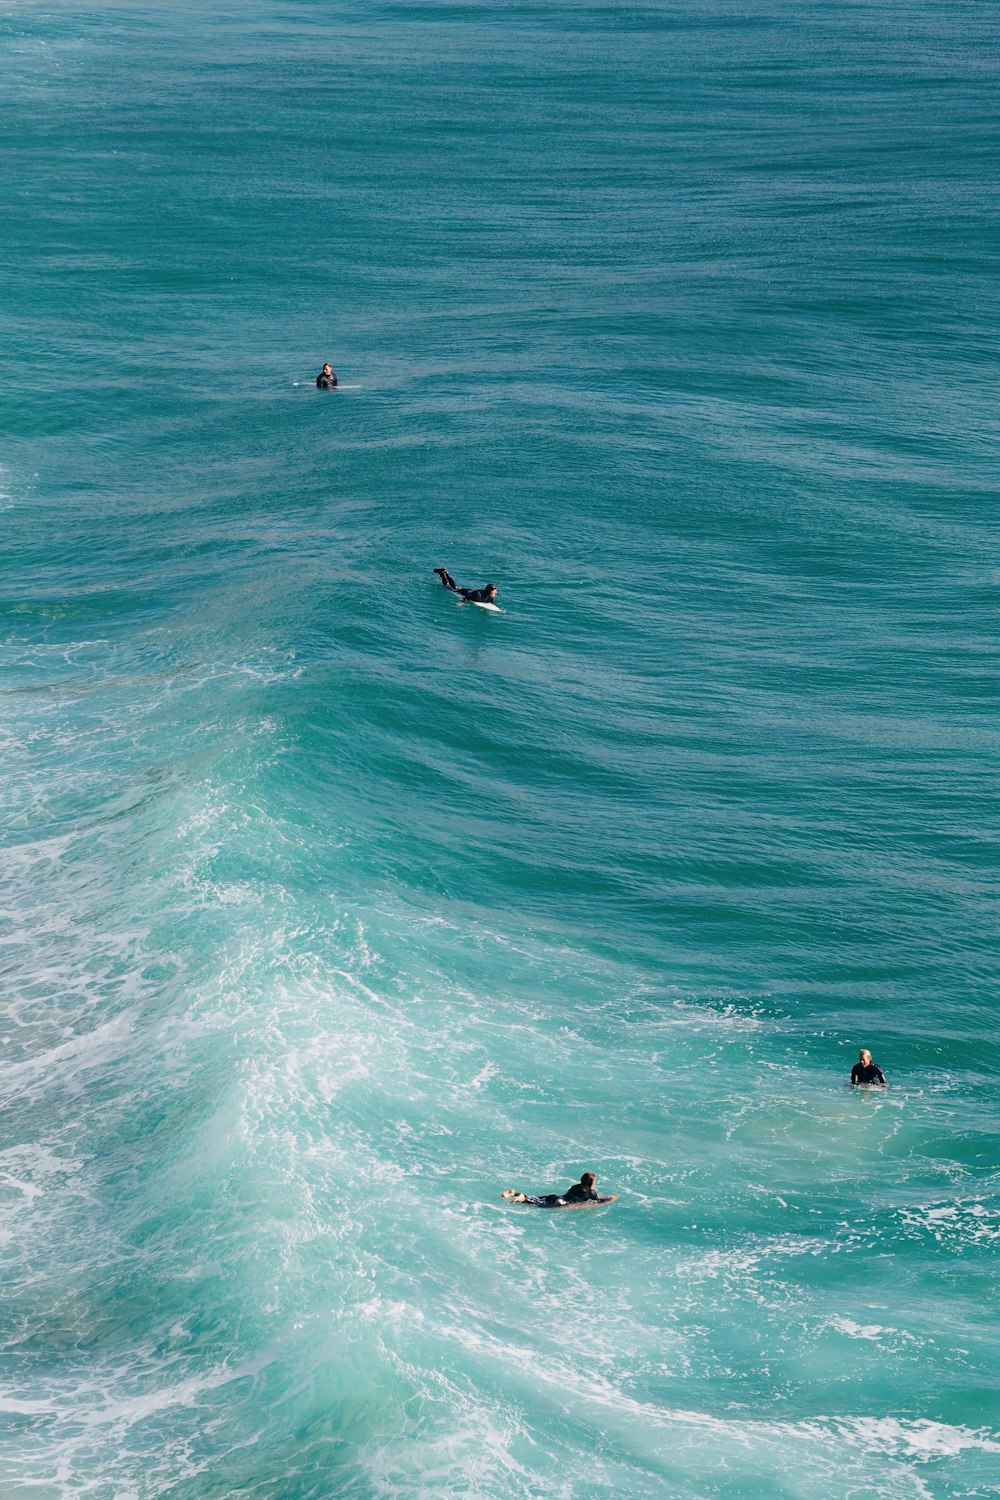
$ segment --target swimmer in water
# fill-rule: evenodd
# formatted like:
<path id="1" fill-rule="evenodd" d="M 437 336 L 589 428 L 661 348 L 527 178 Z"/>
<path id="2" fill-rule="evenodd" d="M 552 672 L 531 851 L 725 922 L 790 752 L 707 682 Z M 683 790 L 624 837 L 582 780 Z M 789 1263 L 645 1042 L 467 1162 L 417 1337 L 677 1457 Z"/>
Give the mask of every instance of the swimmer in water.
<path id="1" fill-rule="evenodd" d="M 585 1172 L 579 1181 L 562 1194 L 551 1194 L 540 1196 L 527 1195 L 511 1188 L 504 1191 L 500 1197 L 513 1203 L 550 1208 L 561 1208 L 589 1202 L 604 1203 L 615 1201 L 615 1195 L 605 1197 L 597 1194 L 595 1185 L 596 1179 L 592 1172 Z"/>
<path id="2" fill-rule="evenodd" d="M 494 603 L 497 595 L 497 587 L 490 582 L 479 589 L 460 588 L 455 582 L 446 568 L 439 567 L 432 570 L 439 576 L 443 586 L 453 592 L 461 596 L 459 603 L 471 602 L 478 603 Z"/>
<path id="3" fill-rule="evenodd" d="M 851 1075 L 851 1082 L 852 1086 L 864 1084 L 877 1084 L 881 1086 L 886 1086 L 886 1079 L 880 1067 L 873 1062 L 871 1052 L 864 1048 L 860 1053 L 859 1062 L 854 1065 Z"/>
<path id="4" fill-rule="evenodd" d="M 316 387 L 323 389 L 331 389 L 336 387 L 338 383 L 337 377 L 329 363 L 325 363 L 320 373 L 316 379 Z"/>

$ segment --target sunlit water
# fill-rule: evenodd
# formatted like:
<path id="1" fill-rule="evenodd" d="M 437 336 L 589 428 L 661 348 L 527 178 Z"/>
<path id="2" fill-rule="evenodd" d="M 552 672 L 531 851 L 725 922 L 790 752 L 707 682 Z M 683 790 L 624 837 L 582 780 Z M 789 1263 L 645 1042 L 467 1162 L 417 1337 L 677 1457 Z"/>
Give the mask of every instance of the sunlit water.
<path id="1" fill-rule="evenodd" d="M 1000 1468 L 997 1300 L 997 621 L 997 13 L 982 4 L 619 4 L 21 3 L 2 6 L 2 646 L 3 970 L 0 1160 L 0 1489 L 5 1496 L 281 1500 L 450 1496 L 741 1500 L 987 1496 Z M 502 1188 L 559 1189 L 590 1167 L 621 1200 L 610 1209 L 555 1215 L 503 1207 Z M 431 574 L 440 563 L 465 583 L 498 582 L 503 616 L 457 608 Z M 886 1095 L 845 1087 L 862 1044 L 890 1074 Z M 346 388 L 328 396 L 311 383 L 328 357 Z"/>

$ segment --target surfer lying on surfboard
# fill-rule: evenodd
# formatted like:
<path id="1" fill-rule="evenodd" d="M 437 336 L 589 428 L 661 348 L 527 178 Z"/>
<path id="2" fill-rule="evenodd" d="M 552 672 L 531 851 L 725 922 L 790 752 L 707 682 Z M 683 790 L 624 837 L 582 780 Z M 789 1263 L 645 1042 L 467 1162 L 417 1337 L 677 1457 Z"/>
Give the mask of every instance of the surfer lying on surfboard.
<path id="1" fill-rule="evenodd" d="M 432 570 L 439 576 L 444 587 L 461 596 L 459 603 L 469 602 L 483 604 L 494 604 L 497 593 L 496 585 L 489 583 L 478 589 L 471 589 L 459 587 L 446 568 L 439 567 Z"/>
<path id="2" fill-rule="evenodd" d="M 601 1196 L 597 1194 L 595 1185 L 596 1179 L 592 1172 L 584 1172 L 580 1181 L 561 1194 L 550 1194 L 539 1196 L 527 1195 L 512 1188 L 507 1189 L 501 1194 L 502 1198 L 514 1203 L 557 1209 L 583 1205 L 591 1203 L 603 1204 L 616 1201 L 617 1195 Z"/>

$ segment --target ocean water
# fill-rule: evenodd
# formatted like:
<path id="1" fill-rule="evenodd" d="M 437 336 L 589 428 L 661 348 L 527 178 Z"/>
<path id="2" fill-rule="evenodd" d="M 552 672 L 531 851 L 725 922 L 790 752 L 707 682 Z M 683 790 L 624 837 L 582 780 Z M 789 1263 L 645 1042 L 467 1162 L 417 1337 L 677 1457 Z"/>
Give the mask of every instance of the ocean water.
<path id="1" fill-rule="evenodd" d="M 997 874 L 998 16 L 980 0 L 675 0 L 671 3 L 318 0 L 8 0 L 0 6 L 1 663 L 0 1495 L 25 1500 L 313 1500 L 439 1497 L 954 1500 L 1000 1493 Z M 585 1214 L 507 1209 L 502 1188 L 560 1189 L 589 1167 L 620 1202 Z M 457 608 L 430 571 L 441 563 L 466 584 L 498 583 L 503 615 Z M 845 1086 L 865 1044 L 890 1075 L 885 1095 Z M 344 385 L 328 395 L 311 384 L 328 357 Z"/>

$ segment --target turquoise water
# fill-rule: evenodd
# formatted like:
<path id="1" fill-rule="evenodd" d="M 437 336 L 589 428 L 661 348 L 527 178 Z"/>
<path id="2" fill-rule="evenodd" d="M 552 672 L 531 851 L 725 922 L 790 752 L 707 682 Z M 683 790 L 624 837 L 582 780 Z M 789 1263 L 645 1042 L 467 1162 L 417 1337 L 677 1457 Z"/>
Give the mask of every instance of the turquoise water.
<path id="1" fill-rule="evenodd" d="M 988 4 L 488 3 L 8 3 L 0 8 L 2 495 L 2 1023 L 0 1027 L 0 1494 L 34 1499 L 523 1497 L 736 1500 L 987 1496 L 1000 1473 L 996 789 L 998 29 Z M 501 1188 L 561 1188 L 590 1166 L 615 1207 L 560 1216 L 505 1209 Z M 498 582 L 503 616 L 457 608 L 430 573 L 440 563 L 465 583 Z M 885 1096 L 844 1086 L 863 1044 L 890 1074 Z M 347 388 L 327 396 L 311 383 L 327 357 Z"/>

